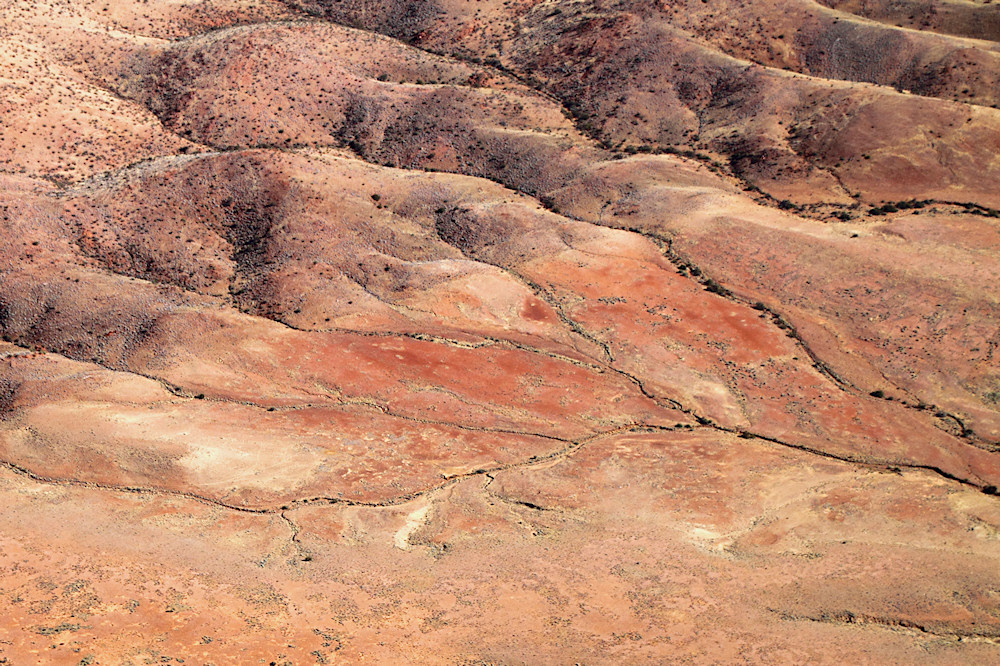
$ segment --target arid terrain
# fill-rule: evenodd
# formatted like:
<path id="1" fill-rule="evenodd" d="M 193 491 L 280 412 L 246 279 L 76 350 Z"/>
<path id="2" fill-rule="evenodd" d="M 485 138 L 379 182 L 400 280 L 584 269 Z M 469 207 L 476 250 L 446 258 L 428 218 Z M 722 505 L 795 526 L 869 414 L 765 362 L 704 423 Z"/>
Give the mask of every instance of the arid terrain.
<path id="1" fill-rule="evenodd" d="M 995 0 L 425 0 L 0 0 L 0 664 L 722 664 L 1000 664 L 1000 3 Z"/>

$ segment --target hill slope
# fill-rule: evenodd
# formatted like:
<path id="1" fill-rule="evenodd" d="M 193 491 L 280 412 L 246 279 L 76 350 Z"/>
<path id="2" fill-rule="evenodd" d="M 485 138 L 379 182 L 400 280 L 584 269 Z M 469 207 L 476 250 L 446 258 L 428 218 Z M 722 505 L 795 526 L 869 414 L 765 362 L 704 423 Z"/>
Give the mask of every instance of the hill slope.
<path id="1" fill-rule="evenodd" d="M 0 591 L 10 610 L 0 625 L 0 662 L 51 663 L 408 661 L 427 663 L 555 662 L 988 663 L 1000 659 L 1000 596 L 995 577 L 1000 522 L 1000 302 L 1000 49 L 989 27 L 990 5 L 946 4 L 934 15 L 900 15 L 902 5 L 726 2 L 367 0 L 66 3 L 2 1 L 0 59 L 6 65 L 0 114 L 0 523 Z"/>

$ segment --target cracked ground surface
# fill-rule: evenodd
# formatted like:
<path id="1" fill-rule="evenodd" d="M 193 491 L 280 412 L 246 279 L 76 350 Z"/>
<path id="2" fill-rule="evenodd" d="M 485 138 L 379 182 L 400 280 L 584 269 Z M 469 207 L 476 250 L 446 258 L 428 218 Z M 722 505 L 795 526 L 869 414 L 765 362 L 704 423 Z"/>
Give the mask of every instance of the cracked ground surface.
<path id="1" fill-rule="evenodd" d="M 994 663 L 1000 661 L 1000 303 L 1000 114 L 995 107 L 1000 64 L 992 5 L 968 4 L 917 19 L 848 3 L 741 3 L 362 1 L 0 2 L 0 289 L 0 663 L 734 663 Z M 720 15 L 757 25 L 750 33 Z"/>

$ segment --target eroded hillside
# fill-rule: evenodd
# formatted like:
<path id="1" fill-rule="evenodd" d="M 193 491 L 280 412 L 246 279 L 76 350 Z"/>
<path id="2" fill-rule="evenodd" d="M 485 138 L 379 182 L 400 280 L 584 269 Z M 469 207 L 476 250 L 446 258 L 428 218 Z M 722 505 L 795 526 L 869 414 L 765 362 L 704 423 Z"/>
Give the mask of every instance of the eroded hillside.
<path id="1" fill-rule="evenodd" d="M 0 658 L 12 663 L 149 663 L 521 662 L 990 663 L 1000 658 L 1000 497 L 1000 110 L 1000 46 L 990 28 L 991 5 L 957 3 L 903 20 L 898 7 L 804 2 L 254 1 L 71 3 L 6 0 L 0 6 L 0 59 L 6 64 L 0 113 L 0 452 L 0 594 L 9 611 L 0 623 Z"/>

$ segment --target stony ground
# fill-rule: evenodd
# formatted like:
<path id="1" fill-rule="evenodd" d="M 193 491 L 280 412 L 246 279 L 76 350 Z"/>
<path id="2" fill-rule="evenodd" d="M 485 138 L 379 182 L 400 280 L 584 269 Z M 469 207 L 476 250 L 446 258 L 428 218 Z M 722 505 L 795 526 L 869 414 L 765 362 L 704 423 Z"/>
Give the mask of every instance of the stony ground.
<path id="1" fill-rule="evenodd" d="M 244 0 L 81 2 L 0 1 L 0 526 L 0 664 L 619 663 L 1000 664 L 1000 118 L 997 4 L 944 2 L 937 12 L 898 3 L 550 1 Z"/>

